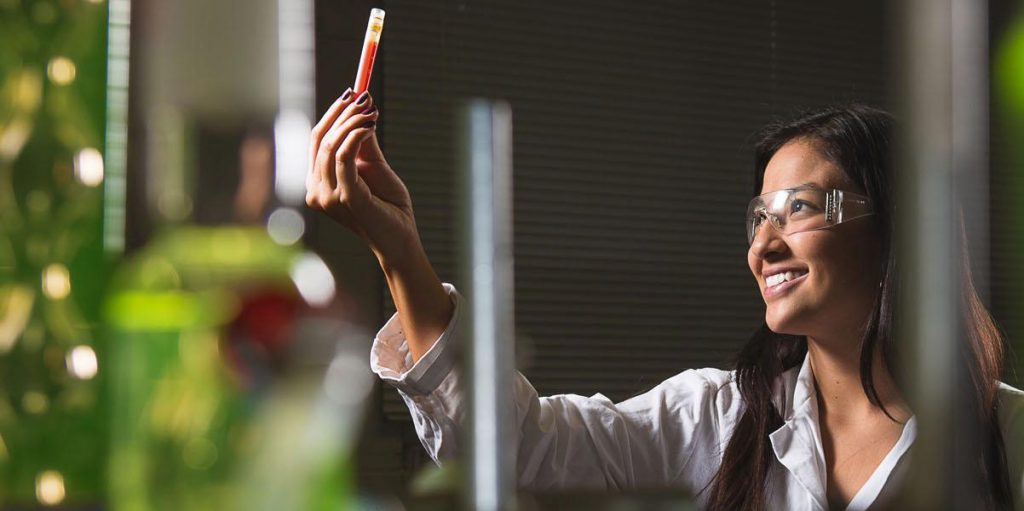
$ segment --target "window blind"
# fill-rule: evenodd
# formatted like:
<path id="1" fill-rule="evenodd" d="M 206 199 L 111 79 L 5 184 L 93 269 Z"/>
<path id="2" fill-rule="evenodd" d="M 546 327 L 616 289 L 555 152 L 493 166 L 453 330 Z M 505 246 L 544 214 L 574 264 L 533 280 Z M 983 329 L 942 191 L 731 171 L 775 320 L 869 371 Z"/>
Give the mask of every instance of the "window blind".
<path id="1" fill-rule="evenodd" d="M 885 106 L 886 57 L 882 2 L 648 1 L 641 8 L 630 2 L 436 1 L 388 0 L 388 30 L 379 57 L 382 142 L 390 161 L 410 188 L 424 245 L 442 280 L 456 283 L 457 224 L 453 124 L 456 101 L 473 96 L 506 99 L 512 103 L 514 124 L 515 282 L 519 367 L 542 394 L 601 392 L 616 401 L 634 395 L 687 368 L 725 365 L 762 321 L 763 305 L 747 266 L 743 217 L 753 189 L 751 135 L 775 116 L 836 101 L 857 100 Z M 404 405 L 390 388 L 383 399 L 386 415 L 398 419 L 407 416 Z"/>

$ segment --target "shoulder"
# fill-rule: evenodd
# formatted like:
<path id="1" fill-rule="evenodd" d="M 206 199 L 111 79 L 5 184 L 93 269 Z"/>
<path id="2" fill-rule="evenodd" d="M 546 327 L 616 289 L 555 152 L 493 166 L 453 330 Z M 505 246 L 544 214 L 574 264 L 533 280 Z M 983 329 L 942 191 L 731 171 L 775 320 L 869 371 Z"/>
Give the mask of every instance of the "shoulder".
<path id="1" fill-rule="evenodd" d="M 1000 382 L 997 396 L 998 402 L 998 418 L 1003 440 L 1011 483 L 1015 488 L 1015 493 L 1024 494 L 1024 487 L 1021 486 L 1024 481 L 1024 391 Z"/>
<path id="2" fill-rule="evenodd" d="M 659 387 L 663 386 L 692 393 L 706 394 L 710 397 L 714 397 L 723 392 L 732 393 L 735 389 L 735 372 L 716 368 L 698 368 L 684 371 L 664 381 Z"/>
<path id="3" fill-rule="evenodd" d="M 688 369 L 671 377 L 642 394 L 629 399 L 619 405 L 626 405 L 654 401 L 661 403 L 663 407 L 670 409 L 701 409 L 716 408 L 723 397 L 728 401 L 737 393 L 734 381 L 734 372 L 713 368 Z"/>
<path id="4" fill-rule="evenodd" d="M 689 369 L 666 380 L 653 390 L 665 394 L 668 401 L 685 411 L 698 415 L 710 415 L 727 421 L 737 414 L 740 408 L 741 402 L 734 371 L 715 368 Z"/>
<path id="5" fill-rule="evenodd" d="M 1024 391 L 1021 390 L 1000 381 L 997 395 L 999 410 L 999 421 L 1005 436 L 1013 436 L 1020 437 L 1024 432 Z"/>

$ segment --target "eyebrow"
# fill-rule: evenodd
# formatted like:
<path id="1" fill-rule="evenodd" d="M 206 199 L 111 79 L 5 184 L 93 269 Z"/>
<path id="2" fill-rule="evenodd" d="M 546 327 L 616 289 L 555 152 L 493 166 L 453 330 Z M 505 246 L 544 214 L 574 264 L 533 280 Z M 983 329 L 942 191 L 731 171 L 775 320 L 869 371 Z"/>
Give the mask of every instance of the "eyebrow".
<path id="1" fill-rule="evenodd" d="M 806 182 L 797 186 L 788 188 L 781 189 L 763 193 L 754 197 L 759 197 L 768 193 L 772 193 L 776 191 L 787 190 L 802 189 L 806 189 L 808 188 L 818 190 L 825 190 L 825 188 L 815 183 L 811 182 Z"/>

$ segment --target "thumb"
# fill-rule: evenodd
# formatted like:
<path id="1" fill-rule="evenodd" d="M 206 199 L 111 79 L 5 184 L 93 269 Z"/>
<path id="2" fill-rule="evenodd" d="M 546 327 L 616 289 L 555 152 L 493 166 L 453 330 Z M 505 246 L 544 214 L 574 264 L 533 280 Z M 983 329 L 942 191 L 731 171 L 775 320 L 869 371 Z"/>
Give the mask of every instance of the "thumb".
<path id="1" fill-rule="evenodd" d="M 385 158 L 382 150 L 379 144 L 375 129 L 373 130 L 370 135 L 362 144 L 358 152 L 359 159 L 367 161 L 384 162 Z"/>

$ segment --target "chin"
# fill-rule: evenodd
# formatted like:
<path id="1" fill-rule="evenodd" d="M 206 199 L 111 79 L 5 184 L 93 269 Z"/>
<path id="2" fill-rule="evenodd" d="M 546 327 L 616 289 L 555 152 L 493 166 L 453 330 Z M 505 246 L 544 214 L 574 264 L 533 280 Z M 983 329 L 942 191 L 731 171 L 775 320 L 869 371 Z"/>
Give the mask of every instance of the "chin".
<path id="1" fill-rule="evenodd" d="M 772 331 L 778 334 L 791 335 L 806 335 L 806 329 L 801 326 L 803 322 L 801 317 L 804 316 L 796 311 L 776 310 L 768 309 L 765 315 L 765 322 Z"/>

